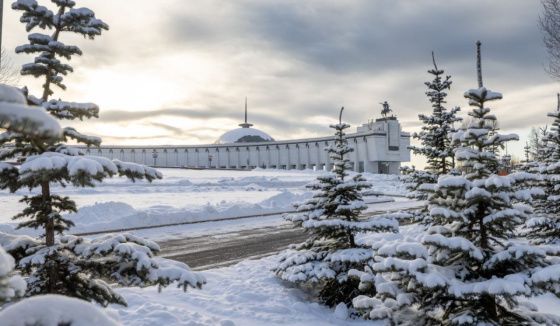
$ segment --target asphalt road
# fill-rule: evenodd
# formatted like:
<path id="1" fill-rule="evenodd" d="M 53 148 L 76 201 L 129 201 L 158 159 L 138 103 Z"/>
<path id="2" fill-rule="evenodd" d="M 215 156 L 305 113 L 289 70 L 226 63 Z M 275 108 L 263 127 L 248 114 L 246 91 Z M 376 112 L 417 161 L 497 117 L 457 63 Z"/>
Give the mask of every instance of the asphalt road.
<path id="1" fill-rule="evenodd" d="M 186 263 L 195 270 L 202 270 L 231 265 L 246 259 L 254 259 L 274 254 L 285 249 L 290 245 L 303 242 L 306 236 L 302 229 L 294 228 L 291 223 L 281 226 L 258 228 L 228 233 L 224 233 L 164 241 L 159 242 L 162 249 L 159 255 Z M 422 203 L 404 202 L 396 209 L 391 210 L 397 210 L 417 208 Z M 367 215 L 374 215 L 386 212 L 387 208 L 378 204 L 372 204 L 370 208 L 378 206 L 381 210 L 370 210 Z"/>
<path id="2" fill-rule="evenodd" d="M 306 236 L 302 229 L 295 229 L 290 225 L 278 227 L 269 227 L 246 230 L 230 233 L 218 234 L 207 236 L 178 239 L 159 243 L 162 249 L 160 256 L 172 259 L 186 263 L 195 270 L 202 270 L 231 265 L 243 260 L 253 258 L 258 258 L 273 254 L 289 247 L 289 245 L 303 242 Z"/>

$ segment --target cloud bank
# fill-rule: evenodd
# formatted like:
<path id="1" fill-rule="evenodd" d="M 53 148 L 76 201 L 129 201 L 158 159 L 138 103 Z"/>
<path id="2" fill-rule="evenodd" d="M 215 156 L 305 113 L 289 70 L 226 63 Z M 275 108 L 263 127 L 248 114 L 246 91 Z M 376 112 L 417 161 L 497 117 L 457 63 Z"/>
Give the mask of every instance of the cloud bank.
<path id="1" fill-rule="evenodd" d="M 431 61 L 431 51 L 435 51 L 439 66 L 453 76 L 453 88 L 449 93 L 448 106 L 461 106 L 463 113 L 469 109 L 462 95 L 465 90 L 476 86 L 474 63 L 474 42 L 479 39 L 483 42 L 483 65 L 485 85 L 504 94 L 504 100 L 493 104 L 503 130 L 524 132 L 532 126 L 547 123 L 546 112 L 554 109 L 557 86 L 544 71 L 546 56 L 537 23 L 540 7 L 538 2 L 521 0 L 395 1 L 373 0 L 313 0 L 304 2 L 293 0 L 189 1 L 169 0 L 162 2 L 135 0 L 133 6 L 126 1 L 86 0 L 81 4 L 90 7 L 112 27 L 100 40 L 92 42 L 78 38 L 65 40 L 80 45 L 85 54 L 73 63 L 77 72 L 66 80 L 70 90 L 55 95 L 73 100 L 94 101 L 102 106 L 101 119 L 80 124 L 80 129 L 105 137 L 105 143 L 133 144 L 194 143 L 210 142 L 242 121 L 244 97 L 249 97 L 249 115 L 251 122 L 277 139 L 323 135 L 330 133 L 328 123 L 334 121 L 338 108 L 345 105 L 347 122 L 357 125 L 379 115 L 379 102 L 388 100 L 407 131 L 418 130 L 417 114 L 430 111 L 430 106 L 424 94 Z M 8 31 L 7 47 L 25 42 L 25 34 L 16 13 L 8 12 L 5 19 Z M 32 89 L 40 90 L 39 82 L 25 79 Z M 29 59 L 18 55 L 17 60 L 22 63 Z M 521 144 L 510 147 L 521 153 Z"/>

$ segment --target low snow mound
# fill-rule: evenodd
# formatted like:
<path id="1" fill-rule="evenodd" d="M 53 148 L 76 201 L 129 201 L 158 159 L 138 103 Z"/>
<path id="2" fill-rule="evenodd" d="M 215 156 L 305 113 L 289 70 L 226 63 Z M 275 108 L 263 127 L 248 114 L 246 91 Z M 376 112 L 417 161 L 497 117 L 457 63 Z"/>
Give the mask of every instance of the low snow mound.
<path id="1" fill-rule="evenodd" d="M 288 209 L 295 204 L 306 200 L 312 197 L 313 193 L 312 192 L 308 192 L 297 194 L 288 191 L 284 191 L 279 194 L 271 197 L 261 202 L 260 205 L 266 208 L 284 208 Z"/>
<path id="2" fill-rule="evenodd" d="M 229 218 L 267 214 L 280 213 L 293 210 L 293 204 L 312 197 L 312 192 L 296 193 L 284 191 L 265 200 L 255 204 L 244 202 L 233 202 L 223 201 L 218 203 L 177 208 L 169 205 L 159 205 L 151 206 L 145 209 L 135 209 L 131 205 L 120 202 L 112 202 L 98 203 L 80 208 L 77 213 L 67 214 L 67 218 L 74 222 L 73 233 L 92 232 L 171 224 L 220 220 Z"/>
<path id="3" fill-rule="evenodd" d="M 113 326 L 120 325 L 117 321 L 110 317 L 100 308 L 95 305 L 82 300 L 59 295 L 39 295 L 23 300 L 0 311 L 0 321 L 3 326 L 26 326 L 30 325 L 51 326 L 67 325 L 92 326 Z"/>
<path id="4" fill-rule="evenodd" d="M 77 225 L 82 226 L 103 223 L 109 223 L 113 221 L 138 214 L 138 211 L 126 203 L 109 201 L 111 202 L 97 203 L 90 206 L 85 206 L 79 209 L 80 210 L 76 213 L 69 214 L 65 217 L 71 220 Z"/>
<path id="5" fill-rule="evenodd" d="M 399 175 L 377 174 L 367 173 L 363 173 L 363 177 L 372 184 L 371 192 L 375 192 L 380 193 L 387 195 L 392 195 L 405 196 L 408 192 L 404 183 L 400 180 Z M 353 175 L 353 173 L 350 174 Z"/>

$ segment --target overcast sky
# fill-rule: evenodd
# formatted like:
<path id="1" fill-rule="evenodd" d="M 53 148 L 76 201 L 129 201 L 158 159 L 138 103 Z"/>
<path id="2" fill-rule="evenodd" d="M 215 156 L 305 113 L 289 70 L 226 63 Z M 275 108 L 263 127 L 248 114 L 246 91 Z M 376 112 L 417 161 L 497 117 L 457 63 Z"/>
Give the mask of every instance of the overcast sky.
<path id="1" fill-rule="evenodd" d="M 101 118 L 79 124 L 80 131 L 104 137 L 104 144 L 200 144 L 212 142 L 224 132 L 237 126 L 243 117 L 244 98 L 249 97 L 249 121 L 278 140 L 331 134 L 328 124 L 334 121 L 339 106 L 346 106 L 345 119 L 355 126 L 379 115 L 381 106 L 377 103 L 388 100 L 406 131 L 418 130 L 417 114 L 429 112 L 431 108 L 425 96 L 425 81 L 431 79 L 426 72 L 431 66 L 431 50 L 435 51 L 439 66 L 454 78 L 448 106 L 461 106 L 463 113 L 469 109 L 462 95 L 466 89 L 476 87 L 475 64 L 475 41 L 479 39 L 483 42 L 483 67 L 485 87 L 504 93 L 504 100 L 492 104 L 503 131 L 520 133 L 523 141 L 508 148 L 519 156 L 530 127 L 547 123 L 546 111 L 554 110 L 558 85 L 544 71 L 547 59 L 537 21 L 541 8 L 537 0 L 456 0 L 452 1 L 334 0 L 222 0 L 158 0 L 78 0 L 78 6 L 88 6 L 110 26 L 110 30 L 94 41 L 76 37 L 63 37 L 60 41 L 81 46 L 85 55 L 72 61 L 76 73 L 67 78 L 68 91 L 55 93 L 56 97 L 74 101 L 96 102 L 101 108 Z M 18 22 L 19 14 L 8 9 L 5 13 L 4 44 L 10 50 L 26 41 L 24 26 Z M 38 95 L 41 85 L 30 76 L 20 81 Z M 31 57 L 14 54 L 13 59 L 19 64 L 27 62 Z"/>

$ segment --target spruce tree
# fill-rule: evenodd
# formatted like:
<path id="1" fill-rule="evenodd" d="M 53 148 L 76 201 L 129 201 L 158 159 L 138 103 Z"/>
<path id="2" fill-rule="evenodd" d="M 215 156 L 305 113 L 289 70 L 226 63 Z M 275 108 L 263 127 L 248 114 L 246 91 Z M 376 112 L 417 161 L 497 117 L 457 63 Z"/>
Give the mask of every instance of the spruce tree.
<path id="1" fill-rule="evenodd" d="M 433 80 L 425 83 L 428 89 L 426 93 L 432 106 L 432 115 L 426 115 L 422 114 L 418 115 L 420 121 L 423 123 L 421 132 L 413 134 L 413 138 L 419 140 L 421 146 L 411 146 L 410 148 L 414 154 L 421 155 L 427 158 L 427 164 L 426 171 L 403 171 L 409 172 L 405 178 L 409 188 L 413 193 L 414 197 L 421 199 L 426 199 L 429 195 L 420 188 L 422 184 L 432 184 L 436 182 L 439 175 L 446 174 L 455 168 L 454 149 L 451 140 L 451 135 L 455 130 L 454 123 L 463 120 L 456 115 L 460 111 L 460 107 L 455 107 L 449 110 L 445 107 L 446 102 L 447 92 L 452 86 L 451 75 L 444 76 L 445 71 L 437 66 L 434 54 L 432 51 L 432 57 L 434 68 L 429 70 L 428 73 L 433 76 Z"/>
<path id="2" fill-rule="evenodd" d="M 362 191 L 371 186 L 360 174 L 350 177 L 348 172 L 350 162 L 347 155 L 353 150 L 349 147 L 344 131 L 351 126 L 342 122 L 342 108 L 339 117 L 339 123 L 329 126 L 335 130 L 334 144 L 327 149 L 335 168 L 332 172 L 319 176 L 316 181 L 308 187 L 315 191 L 314 196 L 302 205 L 297 206 L 298 213 L 286 217 L 298 227 L 303 227 L 309 236 L 305 242 L 297 246 L 296 250 L 285 253 L 274 270 L 281 279 L 303 285 L 312 285 L 318 290 L 320 300 L 330 306 L 342 303 L 348 304 L 358 293 L 358 282 L 349 275 L 349 271 L 356 268 L 361 269 L 366 262 L 372 258 L 370 249 L 356 242 L 356 234 L 363 232 L 396 231 L 399 225 L 395 220 L 387 218 L 361 218 L 362 213 L 367 207 L 362 198 Z"/>
<path id="3" fill-rule="evenodd" d="M 414 138 L 420 140 L 421 147 L 413 146 L 410 147 L 414 154 L 424 155 L 427 159 L 427 170 L 437 175 L 446 174 L 455 168 L 455 164 L 453 147 L 451 143 L 451 135 L 455 130 L 454 123 L 463 120 L 456 115 L 460 111 L 460 107 L 455 107 L 449 110 L 445 107 L 447 93 L 445 92 L 451 88 L 451 76 L 443 76 L 445 72 L 443 69 L 439 69 L 436 63 L 433 51 L 432 56 L 434 68 L 429 70 L 428 73 L 434 76 L 433 80 L 424 84 L 429 88 L 426 93 L 432 106 L 432 115 L 419 114 L 419 119 L 423 124 L 422 131 L 413 135 Z"/>
<path id="4" fill-rule="evenodd" d="M 128 234 L 114 235 L 93 239 L 88 239 L 63 234 L 74 225 L 63 214 L 77 211 L 75 202 L 69 198 L 54 194 L 55 186 L 93 187 L 94 183 L 116 175 L 128 177 L 132 180 L 143 179 L 150 181 L 163 177 L 154 169 L 136 164 L 87 155 L 77 148 L 66 143 L 72 141 L 90 146 L 99 146 L 102 139 L 82 134 L 72 127 L 64 127 L 58 137 L 39 137 L 7 129 L 0 137 L 0 145 L 9 144 L 0 153 L 0 160 L 17 159 L 23 163 L 18 167 L 6 164 L 0 165 L 0 187 L 14 192 L 21 189 L 39 189 L 39 194 L 25 195 L 21 200 L 27 207 L 13 218 L 20 220 L 19 228 L 29 227 L 42 230 L 43 234 L 37 239 L 0 233 L 0 243 L 16 260 L 18 268 L 26 278 L 28 284 L 27 295 L 54 293 L 95 301 L 103 305 L 114 303 L 125 304 L 124 299 L 110 288 L 106 280 L 114 280 L 120 284 L 130 286 L 167 285 L 176 281 L 182 288 L 202 286 L 204 277 L 190 271 L 187 265 L 154 257 L 160 249 L 156 243 Z M 54 118 L 67 121 L 93 118 L 98 116 L 99 108 L 96 104 L 69 102 L 51 98 L 54 93 L 53 86 L 65 91 L 64 77 L 74 69 L 64 61 L 83 53 L 78 46 L 61 43 L 61 36 L 75 34 L 93 39 L 109 28 L 106 23 L 96 18 L 94 12 L 87 8 L 76 8 L 73 0 L 51 0 L 57 8 L 53 11 L 33 0 L 17 0 L 12 4 L 12 8 L 23 12 L 20 21 L 25 23 L 28 32 L 34 29 L 50 30 L 52 34 L 32 33 L 28 35 L 29 43 L 15 48 L 18 53 L 37 54 L 32 63 L 24 64 L 20 73 L 44 79 L 42 94 L 39 98 L 26 93 L 27 102 L 37 106 Z"/>
<path id="5" fill-rule="evenodd" d="M 430 198 L 428 207 L 432 221 L 430 227 L 419 243 L 400 242 L 381 247 L 377 252 L 377 263 L 371 267 L 378 274 L 374 282 L 379 294 L 375 297 L 357 297 L 353 304 L 372 318 L 390 318 L 394 323 L 414 325 L 524 325 L 533 323 L 556 324 L 560 322 L 560 317 L 538 313 L 535 309 L 520 302 L 520 297 L 532 297 L 557 284 L 560 267 L 547 260 L 547 249 L 527 244 L 518 235 L 517 230 L 532 213 L 530 206 L 516 203 L 531 196 L 521 187 L 522 183 L 535 180 L 535 176 L 525 173 L 497 176 L 498 159 L 493 147 L 503 148 L 505 142 L 518 139 L 517 135 L 504 135 L 493 132 L 496 119 L 487 106 L 488 102 L 501 99 L 502 95 L 483 87 L 480 63 L 480 43 L 477 43 L 479 88 L 466 91 L 465 95 L 473 109 L 468 113 L 473 119 L 466 128 L 455 133 L 452 140 L 458 144 L 455 156 L 465 170 L 461 176 L 446 175 L 439 178 L 434 194 Z"/>
<path id="6" fill-rule="evenodd" d="M 542 159 L 540 163 L 534 165 L 532 170 L 542 174 L 542 179 L 541 186 L 544 190 L 546 195 L 543 199 L 539 199 L 534 203 L 536 216 L 527 222 L 527 236 L 535 243 L 560 244 L 560 144 L 560 94 L 557 94 L 558 100 L 556 111 L 548 113 L 548 116 L 554 119 L 550 131 L 546 133 L 545 141 L 541 142 L 546 144 L 546 150 L 541 149 Z"/>
<path id="7" fill-rule="evenodd" d="M 25 134 L 32 139 L 55 139 L 61 136 L 61 128 L 57 121 L 39 108 L 33 108 L 27 107 L 25 98 L 18 89 L 5 85 L 0 84 L 0 128 L 5 129 L 7 132 Z M 26 286 L 26 282 L 14 271 L 15 261 L 13 257 L 7 253 L 1 245 L 0 247 L 0 305 L 7 302 L 12 301 L 25 294 Z M 0 162 L 0 171 L 12 168 L 9 164 Z"/>
<path id="8" fill-rule="evenodd" d="M 557 95 L 557 107 L 555 111 L 547 114 L 547 116 L 554 119 L 552 123 L 550 131 L 547 138 L 550 145 L 550 162 L 560 162 L 560 92 Z"/>

